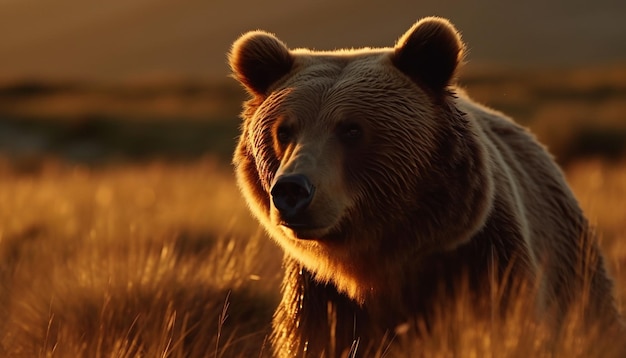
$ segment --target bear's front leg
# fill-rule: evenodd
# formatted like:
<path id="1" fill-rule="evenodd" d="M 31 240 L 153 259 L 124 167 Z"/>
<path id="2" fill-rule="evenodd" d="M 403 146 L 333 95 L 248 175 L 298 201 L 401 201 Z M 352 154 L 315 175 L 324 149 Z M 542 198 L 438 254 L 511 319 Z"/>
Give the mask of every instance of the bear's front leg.
<path id="1" fill-rule="evenodd" d="M 288 257 L 284 259 L 285 275 L 282 286 L 283 297 L 274 316 L 272 341 L 275 355 L 279 357 L 292 357 L 296 356 L 319 357 L 365 356 L 371 344 L 370 337 L 363 336 L 368 324 L 368 317 L 364 310 L 355 302 L 343 294 L 338 292 L 332 283 L 319 283 L 313 279 L 313 275 L 294 260 Z"/>

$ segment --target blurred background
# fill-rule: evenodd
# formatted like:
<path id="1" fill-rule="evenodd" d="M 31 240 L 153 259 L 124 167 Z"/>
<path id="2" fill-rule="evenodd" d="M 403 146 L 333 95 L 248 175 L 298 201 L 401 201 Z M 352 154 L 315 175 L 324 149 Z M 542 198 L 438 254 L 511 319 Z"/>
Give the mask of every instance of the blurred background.
<path id="1" fill-rule="evenodd" d="M 605 65 L 622 61 L 626 58 L 626 24 L 623 20 L 626 3 L 614 0 L 595 0 L 592 6 L 583 0 L 529 1 L 522 3 L 507 3 L 486 0 L 468 1 L 411 1 L 393 0 L 386 2 L 347 0 L 342 1 L 320 0 L 289 1 L 281 0 L 250 1 L 200 0 L 165 1 L 161 0 L 141 0 L 94 2 L 63 0 L 52 2 L 37 0 L 1 0 L 0 6 L 2 77 L 115 81 L 147 76 L 184 76 L 199 79 L 223 80 L 227 72 L 224 59 L 231 43 L 239 34 L 252 29 L 265 29 L 275 33 L 290 46 L 329 49 L 340 47 L 389 46 L 420 17 L 434 15 L 450 18 L 462 32 L 470 46 L 472 63 L 522 68 Z"/>
<path id="2" fill-rule="evenodd" d="M 535 130 L 562 163 L 580 155 L 621 156 L 626 136 L 626 42 L 625 1 L 601 0 L 590 5 L 584 1 L 532 1 L 509 3 L 494 1 L 400 1 L 380 2 L 313 0 L 299 1 L 272 0 L 260 1 L 189 0 L 179 1 L 145 0 L 90 2 L 75 0 L 0 0 L 0 152 L 14 159 L 29 159 L 47 153 L 81 162 L 95 162 L 113 159 L 188 158 L 210 153 L 228 157 L 236 135 L 238 108 L 244 94 L 227 75 L 226 54 L 235 38 L 246 31 L 259 28 L 275 33 L 291 47 L 327 49 L 369 46 L 389 46 L 421 16 L 437 15 L 449 18 L 459 28 L 469 48 L 468 61 L 460 81 L 477 100 L 504 111 Z"/>
<path id="3" fill-rule="evenodd" d="M 459 82 L 474 99 L 502 111 L 530 128 L 556 157 L 592 223 L 596 226 L 614 278 L 621 312 L 626 294 L 626 210 L 626 2 L 622 0 L 494 1 L 358 1 L 304 0 L 300 1 L 170 0 L 0 0 L 0 319 L 0 356 L 110 357 L 155 356 L 262 356 L 271 317 L 278 298 L 281 254 L 250 216 L 235 184 L 230 159 L 238 135 L 239 113 L 246 93 L 230 78 L 225 58 L 232 42 L 247 30 L 262 29 L 275 33 L 291 47 L 326 49 L 392 45 L 418 18 L 433 15 L 447 17 L 459 28 L 469 48 L 468 63 L 461 72 Z"/>

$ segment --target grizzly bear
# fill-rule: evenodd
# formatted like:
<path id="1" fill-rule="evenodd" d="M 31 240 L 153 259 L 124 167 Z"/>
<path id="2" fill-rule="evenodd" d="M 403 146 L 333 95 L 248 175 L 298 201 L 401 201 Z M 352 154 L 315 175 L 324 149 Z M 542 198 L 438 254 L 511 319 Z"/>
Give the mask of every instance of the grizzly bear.
<path id="1" fill-rule="evenodd" d="M 292 50 L 270 33 L 252 30 L 234 42 L 229 58 L 233 74 L 252 97 L 244 105 L 241 133 L 233 159 L 239 186 L 253 213 L 285 252 L 282 299 L 274 315 L 272 341 L 276 356 L 311 356 L 368 355 L 402 324 L 427 320 L 437 305 L 447 301 L 462 282 L 477 296 L 490 290 L 494 275 L 507 282 L 523 282 L 537 288 L 537 310 L 560 317 L 584 291 L 589 293 L 589 316 L 615 315 L 611 285 L 591 230 L 559 167 L 529 132 L 502 114 L 473 102 L 455 84 L 455 76 L 465 50 L 457 30 L 445 19 L 431 17 L 420 20 L 400 38 L 394 48 L 370 48 L 330 51 Z"/>

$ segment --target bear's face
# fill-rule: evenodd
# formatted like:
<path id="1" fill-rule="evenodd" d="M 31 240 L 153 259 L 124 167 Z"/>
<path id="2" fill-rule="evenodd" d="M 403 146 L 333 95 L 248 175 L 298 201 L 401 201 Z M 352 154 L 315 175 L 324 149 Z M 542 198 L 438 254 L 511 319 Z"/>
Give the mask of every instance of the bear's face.
<path id="1" fill-rule="evenodd" d="M 242 133 L 234 159 L 240 186 L 253 211 L 270 233 L 284 248 L 323 280 L 335 280 L 338 274 L 344 282 L 336 282 L 339 287 L 354 297 L 363 281 L 375 280 L 362 275 L 372 275 L 372 259 L 383 252 L 401 261 L 416 251 L 451 245 L 433 234 L 452 235 L 455 230 L 437 228 L 441 215 L 449 215 L 441 202 L 450 199 L 445 187 L 449 178 L 441 178 L 457 158 L 466 121 L 451 103 L 452 97 L 447 88 L 462 55 L 462 44 L 455 30 L 445 20 L 430 18 L 419 22 L 402 37 L 395 48 L 316 52 L 289 49 L 272 35 L 261 32 L 247 33 L 234 44 L 230 60 L 235 76 L 254 97 L 245 106 Z M 417 224 L 424 235 L 404 235 L 415 230 Z"/>
<path id="2" fill-rule="evenodd" d="M 418 180 L 420 163 L 424 164 L 430 161 L 431 147 L 436 125 L 431 119 L 437 116 L 429 98 L 407 79 L 389 70 L 389 57 L 385 54 L 368 54 L 359 57 L 352 55 L 350 59 L 340 58 L 308 58 L 309 64 L 282 83 L 257 108 L 253 116 L 247 119 L 245 143 L 256 143 L 250 149 L 255 160 L 264 192 L 270 221 L 290 237 L 323 241 L 347 240 L 346 233 L 340 230 L 341 225 L 353 227 L 364 223 L 343 223 L 347 220 L 355 221 L 357 213 L 361 220 L 381 220 L 380 213 L 366 212 L 373 199 L 391 212 L 407 208 L 404 202 L 412 196 L 410 189 Z M 389 172 L 389 162 L 403 164 L 398 168 L 404 172 Z M 406 101 L 425 104 L 418 110 L 404 104 Z M 396 144 L 412 142 L 420 139 L 424 142 L 420 146 Z M 422 126 L 411 125 L 416 121 L 422 121 Z"/>

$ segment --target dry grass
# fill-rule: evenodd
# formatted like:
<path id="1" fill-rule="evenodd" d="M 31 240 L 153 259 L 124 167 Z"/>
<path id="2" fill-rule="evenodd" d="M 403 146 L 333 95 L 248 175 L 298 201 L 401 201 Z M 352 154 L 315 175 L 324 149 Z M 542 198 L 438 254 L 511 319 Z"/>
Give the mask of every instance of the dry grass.
<path id="1" fill-rule="evenodd" d="M 591 222 L 597 227 L 600 234 L 600 241 L 607 260 L 607 265 L 614 278 L 618 300 L 618 305 L 622 313 L 626 312 L 626 199 L 626 162 L 616 163 L 609 163 L 599 160 L 587 160 L 572 164 L 567 172 L 569 182 L 587 215 Z"/>
<path id="2" fill-rule="evenodd" d="M 39 173 L 27 175 L 13 172 L 7 163 L 0 164 L 0 253 L 3 264 L 0 272 L 1 288 L 1 354 L 12 357 L 202 357 L 263 356 L 269 354 L 265 339 L 277 297 L 281 254 L 264 236 L 249 216 L 235 187 L 230 171 L 210 159 L 184 165 L 165 164 L 131 165 L 90 169 L 47 161 Z M 625 351 L 617 351 L 620 339 L 595 330 L 581 330 L 575 315 L 565 331 L 555 332 L 530 319 L 529 309 L 521 300 L 505 321 L 488 321 L 472 315 L 472 309 L 463 302 L 442 314 L 441 319 L 429 333 L 417 338 L 398 338 L 403 353 L 388 351 L 391 356 L 453 357 L 507 356 L 618 357 Z M 626 264 L 626 223 L 623 218 L 626 189 L 626 164 L 611 166 L 599 160 L 577 163 L 568 171 L 571 182 L 591 218 L 598 223 L 610 267 L 615 277 L 618 298 L 626 297 L 626 288 L 623 268 Z"/>
<path id="3" fill-rule="evenodd" d="M 137 167 L 115 167 L 97 170 L 49 164 L 37 176 L 23 176 L 4 172 L 0 177 L 0 238 L 2 305 L 2 356 L 106 357 L 131 357 L 248 356 L 252 351 L 256 355 L 261 347 L 275 303 L 278 275 L 281 255 L 268 243 L 247 215 L 229 173 L 209 159 L 189 166 L 156 164 Z"/>

